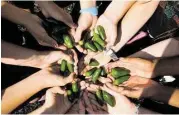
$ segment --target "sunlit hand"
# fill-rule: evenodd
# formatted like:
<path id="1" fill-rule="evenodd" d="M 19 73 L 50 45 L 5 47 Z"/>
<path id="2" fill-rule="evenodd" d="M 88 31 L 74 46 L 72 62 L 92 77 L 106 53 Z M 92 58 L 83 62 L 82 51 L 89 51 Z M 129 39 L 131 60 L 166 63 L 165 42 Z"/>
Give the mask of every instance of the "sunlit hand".
<path id="1" fill-rule="evenodd" d="M 102 14 L 98 19 L 96 26 L 99 25 L 103 26 L 105 30 L 106 36 L 106 40 L 107 46 L 105 47 L 109 48 L 114 46 L 117 39 L 117 24 L 116 24 L 106 16 L 104 15 L 106 14 Z"/>
<path id="2" fill-rule="evenodd" d="M 94 52 L 90 52 L 85 56 L 84 61 L 87 65 L 88 64 L 92 58 L 98 61 L 99 62 L 99 66 L 101 66 L 106 65 L 109 61 L 110 63 L 111 57 L 107 55 L 103 52 L 96 53 Z"/>
<path id="3" fill-rule="evenodd" d="M 108 111 L 110 114 L 134 114 L 136 111 L 136 106 L 131 102 L 130 101 L 128 98 L 123 95 L 121 95 L 121 94 L 114 91 L 110 89 L 106 86 L 103 86 L 102 89 L 103 90 L 114 96 L 116 101 L 116 105 L 113 107 L 112 107 L 109 105 L 107 105 Z"/>
<path id="4" fill-rule="evenodd" d="M 79 42 L 81 40 L 83 31 L 91 29 L 93 29 L 97 21 L 97 16 L 94 16 L 89 13 L 82 13 L 79 18 L 78 21 L 78 26 L 76 30 L 76 32 L 74 36 L 75 40 L 75 42 Z M 76 48 L 81 52 L 86 53 L 88 52 L 81 47 L 79 46 L 81 45 L 77 45 Z"/>
<path id="5" fill-rule="evenodd" d="M 123 67 L 130 70 L 132 72 L 130 73 L 133 77 L 135 75 L 147 78 L 151 78 L 155 77 L 154 73 L 155 73 L 154 71 L 156 63 L 151 61 L 139 58 L 120 58 L 120 60 L 116 62 L 110 63 L 106 65 L 106 68 L 109 72 L 111 68 L 118 67 Z"/>
<path id="6" fill-rule="evenodd" d="M 67 51 L 40 51 L 38 56 L 36 57 L 40 58 L 40 62 L 38 62 L 39 67 L 42 68 L 49 67 L 49 66 L 54 64 L 52 63 L 57 63 L 57 61 L 60 65 L 61 60 L 64 59 L 68 62 L 74 64 L 74 70 L 76 74 L 77 72 L 77 68 L 78 70 L 77 65 L 78 61 L 78 57 L 75 51 L 76 50 L 71 49 Z"/>
<path id="7" fill-rule="evenodd" d="M 109 88 L 117 92 L 132 98 L 148 98 L 152 97 L 157 96 L 158 92 L 162 90 L 163 90 L 163 86 L 162 86 L 158 83 L 150 79 L 145 78 L 137 76 L 131 76 L 129 79 L 129 80 L 122 84 L 118 86 L 115 86 L 109 83 L 106 84 Z"/>
<path id="8" fill-rule="evenodd" d="M 54 87 L 52 88 L 47 90 L 46 93 L 45 102 L 43 106 L 45 107 L 43 108 L 47 108 L 46 109 L 44 113 L 57 114 L 62 114 L 66 113 L 69 108 L 71 107 L 71 103 L 69 101 L 67 97 L 66 92 L 59 87 Z"/>
<path id="9" fill-rule="evenodd" d="M 59 74 L 59 65 L 57 65 L 52 67 L 46 68 L 45 69 L 38 71 L 40 72 L 35 73 L 34 76 L 36 76 L 42 81 L 38 81 L 41 82 L 43 88 L 52 87 L 59 86 L 63 86 L 67 84 L 68 83 L 72 82 L 74 79 L 75 75 L 76 74 L 72 73 L 67 77 L 64 77 Z"/>

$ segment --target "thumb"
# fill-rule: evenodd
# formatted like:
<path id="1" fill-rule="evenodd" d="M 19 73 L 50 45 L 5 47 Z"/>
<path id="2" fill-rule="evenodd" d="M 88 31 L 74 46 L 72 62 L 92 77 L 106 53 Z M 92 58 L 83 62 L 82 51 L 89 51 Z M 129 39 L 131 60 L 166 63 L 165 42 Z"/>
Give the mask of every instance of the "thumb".
<path id="1" fill-rule="evenodd" d="M 77 27 L 77 25 L 71 20 L 64 20 L 63 22 L 71 28 L 73 28 L 73 29 Z"/>
<path id="2" fill-rule="evenodd" d="M 76 75 L 75 73 L 71 73 L 68 77 L 65 78 L 65 82 L 66 84 L 71 83 L 74 79 Z"/>
<path id="3" fill-rule="evenodd" d="M 100 87 L 101 89 L 105 91 L 114 96 L 118 96 L 120 94 L 110 89 L 105 85 L 102 87 Z"/>
<path id="4" fill-rule="evenodd" d="M 110 39 L 106 42 L 108 43 L 106 47 L 109 49 L 109 48 L 113 47 L 116 41 L 117 37 L 117 30 L 115 29 L 114 29 L 112 34 L 111 32 L 111 37 L 109 37 Z"/>
<path id="5" fill-rule="evenodd" d="M 64 94 L 66 92 L 59 87 L 54 87 L 47 90 L 50 92 L 56 94 L 56 93 L 60 94 Z"/>
<path id="6" fill-rule="evenodd" d="M 75 34 L 74 39 L 75 37 L 75 42 L 79 42 L 81 38 L 82 32 L 86 29 L 84 27 L 80 26 L 78 26 L 78 27 Z"/>

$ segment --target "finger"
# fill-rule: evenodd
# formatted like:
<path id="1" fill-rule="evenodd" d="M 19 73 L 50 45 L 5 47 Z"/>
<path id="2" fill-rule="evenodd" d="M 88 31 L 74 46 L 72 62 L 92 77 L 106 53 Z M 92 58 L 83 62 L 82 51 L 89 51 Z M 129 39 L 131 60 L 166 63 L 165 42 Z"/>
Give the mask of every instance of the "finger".
<path id="1" fill-rule="evenodd" d="M 65 50 L 67 49 L 67 47 L 63 45 L 58 45 L 58 47 L 56 47 L 56 49 Z"/>
<path id="2" fill-rule="evenodd" d="M 65 85 L 72 82 L 74 79 L 76 75 L 75 73 L 71 73 L 68 77 L 64 78 L 65 84 Z"/>
<path id="3" fill-rule="evenodd" d="M 106 86 L 110 89 L 119 93 L 125 89 L 123 87 L 119 87 L 114 85 L 110 83 L 106 83 Z"/>
<path id="4" fill-rule="evenodd" d="M 73 64 L 76 66 L 78 62 L 78 56 L 76 52 L 74 51 L 76 50 L 71 49 L 71 50 L 73 53 L 73 58 L 75 63 Z"/>
<path id="5" fill-rule="evenodd" d="M 114 96 L 118 96 L 119 94 L 116 92 L 112 90 L 105 85 L 101 87 L 100 88 L 105 91 Z"/>
<path id="6" fill-rule="evenodd" d="M 90 84 L 88 88 L 87 86 L 87 90 L 91 92 L 95 92 L 101 87 L 99 86 L 94 84 Z"/>
<path id="7" fill-rule="evenodd" d="M 131 90 L 133 91 L 129 90 L 125 90 L 121 92 L 121 94 L 127 96 L 128 97 L 135 98 L 139 98 L 141 96 L 139 92 L 137 91 L 135 91 Z"/>
<path id="8" fill-rule="evenodd" d="M 47 33 L 43 33 L 44 34 L 42 39 L 41 37 L 42 43 L 43 44 L 47 44 L 45 45 L 55 48 L 59 47 L 58 46 L 58 44 L 53 38 L 49 37 Z"/>
<path id="9" fill-rule="evenodd" d="M 92 25 L 90 28 L 90 30 L 93 30 L 96 25 L 97 21 L 97 16 L 93 16 L 93 20 Z"/>
<path id="10" fill-rule="evenodd" d="M 87 51 L 79 45 L 74 46 L 76 47 L 78 51 L 82 53 L 87 54 Z"/>
<path id="11" fill-rule="evenodd" d="M 106 43 L 108 43 L 106 47 L 109 48 L 113 47 L 115 43 L 117 36 L 117 32 L 116 28 L 112 29 L 114 30 L 112 34 L 111 32 L 111 36 L 108 42 Z"/>
<path id="12" fill-rule="evenodd" d="M 105 64 L 105 67 L 108 73 L 109 72 L 110 72 L 112 68 L 118 67 L 119 63 L 118 62 L 120 61 L 115 61 L 117 62 L 112 62 L 107 64 L 106 66 Z"/>
<path id="13" fill-rule="evenodd" d="M 101 87 L 95 84 L 90 84 L 89 88 L 90 87 L 96 90 L 97 90 Z"/>
<path id="14" fill-rule="evenodd" d="M 112 76 L 108 74 L 107 77 L 108 78 L 112 80 L 113 82 L 115 80 L 113 76 L 112 78 Z"/>
<path id="15" fill-rule="evenodd" d="M 62 59 L 66 60 L 67 62 L 73 64 L 74 62 L 71 55 L 66 54 L 62 52 L 61 51 L 62 57 Z"/>
<path id="16" fill-rule="evenodd" d="M 113 82 L 112 81 L 110 78 L 100 77 L 98 80 L 104 84 L 105 83 Z"/>
<path id="17" fill-rule="evenodd" d="M 77 28 L 77 26 L 73 21 L 71 17 L 69 20 L 64 20 L 63 22 L 70 27 L 74 29 L 75 28 Z"/>
<path id="18" fill-rule="evenodd" d="M 74 38 L 75 34 L 75 29 L 73 28 L 68 31 L 70 35 L 72 35 Z"/>
<path id="19" fill-rule="evenodd" d="M 74 39 L 75 37 L 75 42 L 79 42 L 81 38 L 82 32 L 87 28 L 81 27 L 83 26 L 78 26 L 78 27 L 75 34 Z"/>
<path id="20" fill-rule="evenodd" d="M 59 87 L 54 87 L 49 89 L 46 91 L 56 94 L 56 93 L 61 94 L 65 94 L 65 91 L 63 90 Z"/>
<path id="21" fill-rule="evenodd" d="M 81 87 L 85 86 L 86 82 L 82 80 L 81 82 L 80 80 L 80 85 Z"/>

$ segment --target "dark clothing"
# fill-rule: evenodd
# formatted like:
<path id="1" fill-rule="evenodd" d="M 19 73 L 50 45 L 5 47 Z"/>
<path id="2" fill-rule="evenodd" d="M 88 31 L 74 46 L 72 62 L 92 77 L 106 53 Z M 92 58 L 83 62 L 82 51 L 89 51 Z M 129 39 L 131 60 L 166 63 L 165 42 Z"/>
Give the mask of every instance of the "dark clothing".
<path id="1" fill-rule="evenodd" d="M 151 18 L 148 22 L 147 24 L 147 28 L 149 33 L 154 39 L 154 41 L 157 41 L 162 40 L 167 38 L 179 36 L 179 1 L 161 1 L 157 9 Z"/>

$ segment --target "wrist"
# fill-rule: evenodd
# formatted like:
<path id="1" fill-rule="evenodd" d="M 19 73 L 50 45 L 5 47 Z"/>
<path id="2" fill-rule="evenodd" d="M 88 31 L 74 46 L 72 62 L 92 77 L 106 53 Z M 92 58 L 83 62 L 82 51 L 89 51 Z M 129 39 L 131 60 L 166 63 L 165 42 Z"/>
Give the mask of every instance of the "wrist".
<path id="1" fill-rule="evenodd" d="M 31 78 L 32 76 L 34 80 L 34 84 L 35 84 L 39 85 L 38 86 L 41 90 L 49 87 L 46 82 L 46 79 L 43 77 L 48 77 L 43 75 L 47 74 L 46 73 L 45 74 L 46 70 L 45 71 L 43 70 L 39 70 L 39 71 L 32 75 Z M 38 83 L 36 83 L 36 82 L 37 82 Z"/>
<path id="2" fill-rule="evenodd" d="M 85 0 L 80 0 L 80 5 L 81 9 L 93 7 L 96 7 L 96 1 L 94 0 L 87 1 Z"/>
<path id="3" fill-rule="evenodd" d="M 44 59 L 43 55 L 39 54 L 41 53 L 37 51 L 33 51 L 33 55 L 27 59 L 23 60 L 19 59 L 21 60 L 16 60 L 16 64 L 19 65 L 24 66 L 28 66 L 38 68 L 44 68 L 45 66 L 44 62 L 43 64 L 43 59 Z"/>
<path id="4" fill-rule="evenodd" d="M 113 11 L 115 10 L 110 6 L 113 6 L 114 2 L 112 1 L 110 5 L 108 7 L 103 14 L 104 16 L 114 24 L 117 25 L 119 20 L 117 15 L 113 15 L 115 14 L 113 13 L 117 11 Z"/>
<path id="5" fill-rule="evenodd" d="M 110 12 L 106 12 L 106 10 L 102 15 L 108 20 L 115 25 L 119 24 L 118 23 L 118 21 L 115 16 L 111 16 L 114 14 L 113 13 L 111 14 Z"/>
<path id="6" fill-rule="evenodd" d="M 89 8 L 84 8 L 80 10 L 80 13 L 88 13 L 92 15 L 93 16 L 97 16 L 98 15 L 98 11 L 97 7 L 91 7 Z"/>

